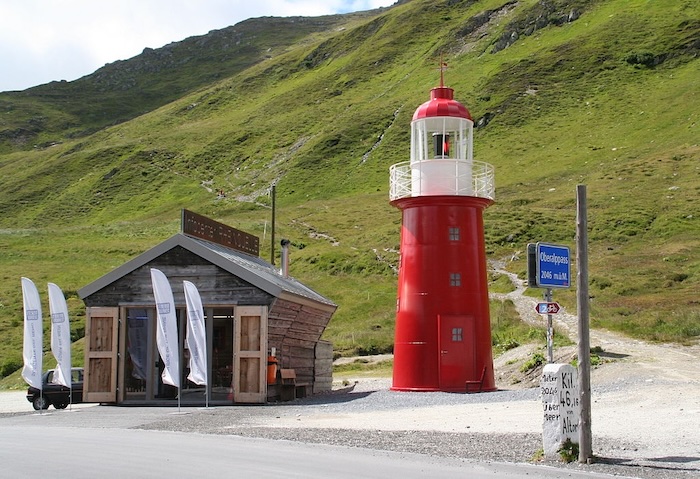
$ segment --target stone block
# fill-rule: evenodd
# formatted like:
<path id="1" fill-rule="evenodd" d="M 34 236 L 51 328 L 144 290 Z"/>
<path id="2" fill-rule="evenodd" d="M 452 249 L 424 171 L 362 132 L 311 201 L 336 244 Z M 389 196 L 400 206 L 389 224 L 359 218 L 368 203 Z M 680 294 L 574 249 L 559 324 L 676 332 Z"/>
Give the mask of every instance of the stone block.
<path id="1" fill-rule="evenodd" d="M 544 367 L 540 383 L 543 405 L 543 446 L 545 456 L 549 458 L 559 457 L 559 450 L 568 438 L 571 442 L 579 444 L 580 398 L 579 393 L 577 369 L 567 364 L 549 364 Z"/>

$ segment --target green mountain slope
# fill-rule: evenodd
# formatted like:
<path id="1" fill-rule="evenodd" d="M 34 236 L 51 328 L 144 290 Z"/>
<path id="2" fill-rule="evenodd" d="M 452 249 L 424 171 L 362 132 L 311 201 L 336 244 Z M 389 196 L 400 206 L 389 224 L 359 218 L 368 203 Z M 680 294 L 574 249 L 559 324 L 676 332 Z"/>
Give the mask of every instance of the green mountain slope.
<path id="1" fill-rule="evenodd" d="M 123 122 L 164 105 L 190 92 L 236 74 L 264 60 L 279 54 L 298 42 L 313 41 L 314 35 L 322 37 L 381 11 L 315 17 L 259 18 L 247 20 L 227 28 L 167 45 L 159 49 L 146 48 L 141 54 L 131 59 L 108 64 L 91 74 L 72 82 L 58 81 L 17 92 L 0 93 L 0 108 L 8 113 L 0 122 L 0 151 L 50 146 L 69 138 L 84 137 L 103 127 Z"/>
<path id="2" fill-rule="evenodd" d="M 501 0 L 409 0 L 380 11 L 335 19 L 325 28 L 281 35 L 276 19 L 258 19 L 256 46 L 272 44 L 263 37 L 273 31 L 281 36 L 267 59 L 241 54 L 218 74 L 212 63 L 188 64 L 150 74 L 152 103 L 139 111 L 140 96 L 130 96 L 128 109 L 106 109 L 110 118 L 98 119 L 99 108 L 81 112 L 79 93 L 67 93 L 65 109 L 53 97 L 32 96 L 36 111 L 45 111 L 49 126 L 36 135 L 46 143 L 31 149 L 6 139 L 0 158 L 0 261 L 3 278 L 0 284 L 0 363 L 21 359 L 21 276 L 59 284 L 69 296 L 79 338 L 83 312 L 75 290 L 178 231 L 179 209 L 185 207 L 261 236 L 263 253 L 270 250 L 270 185 L 277 183 L 277 236 L 293 240 L 291 273 L 341 305 L 326 333 L 339 352 L 388 351 L 392 344 L 400 213 L 388 204 L 388 168 L 408 159 L 411 115 L 438 82 L 441 56 L 449 64 L 444 78 L 476 119 L 475 158 L 496 166 L 497 203 L 484 214 L 489 257 L 514 259 L 507 267 L 525 275 L 525 244 L 536 240 L 575 245 L 575 185 L 585 182 L 589 190 L 590 268 L 593 324 L 652 339 L 684 341 L 700 336 L 700 317 L 697 293 L 700 289 L 700 225 L 697 207 L 700 184 L 698 116 L 700 111 L 700 6 L 694 1 L 667 3 L 632 0 L 507 1 Z M 17 125 L 31 116 L 4 108 L 4 124 Z M 573 310 L 574 291 L 557 291 L 554 298 Z M 83 92 L 95 88 L 97 73 L 84 78 Z M 180 89 L 167 87 L 181 78 L 194 78 Z M 167 52 L 158 50 L 140 55 L 159 57 Z M 110 65 L 117 72 L 132 60 Z M 193 56 L 197 56 L 197 41 L 189 44 Z M 0 109 L 11 101 L 2 93 Z"/>

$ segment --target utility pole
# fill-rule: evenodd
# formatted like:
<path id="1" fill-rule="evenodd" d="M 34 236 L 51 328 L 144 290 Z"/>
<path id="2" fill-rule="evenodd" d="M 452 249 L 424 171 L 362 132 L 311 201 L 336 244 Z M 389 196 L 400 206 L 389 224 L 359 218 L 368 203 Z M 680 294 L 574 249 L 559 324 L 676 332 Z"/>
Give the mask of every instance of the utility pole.
<path id="1" fill-rule="evenodd" d="M 275 263 L 275 226 L 276 204 L 276 183 L 273 183 L 271 187 L 271 201 L 272 207 L 271 230 L 271 257 L 270 262 L 274 267 Z"/>
<path id="2" fill-rule="evenodd" d="M 578 332 L 579 340 L 578 344 L 579 374 L 578 372 L 580 403 L 579 442 L 579 463 L 589 463 L 592 459 L 591 405 L 590 366 L 590 340 L 589 307 L 588 260 L 588 234 L 586 185 L 577 185 L 577 210 L 576 231 L 577 253 L 577 292 Z"/>

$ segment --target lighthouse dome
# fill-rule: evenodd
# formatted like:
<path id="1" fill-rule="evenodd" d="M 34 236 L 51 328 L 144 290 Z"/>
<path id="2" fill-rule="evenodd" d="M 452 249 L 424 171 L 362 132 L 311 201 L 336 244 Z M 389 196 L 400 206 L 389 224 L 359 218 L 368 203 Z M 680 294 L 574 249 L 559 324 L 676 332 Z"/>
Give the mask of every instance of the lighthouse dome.
<path id="1" fill-rule="evenodd" d="M 454 99 L 454 89 L 442 86 L 431 89 L 431 99 L 418 107 L 413 116 L 413 120 L 434 117 L 451 117 L 464 118 L 473 121 L 469 111 L 466 107 Z"/>

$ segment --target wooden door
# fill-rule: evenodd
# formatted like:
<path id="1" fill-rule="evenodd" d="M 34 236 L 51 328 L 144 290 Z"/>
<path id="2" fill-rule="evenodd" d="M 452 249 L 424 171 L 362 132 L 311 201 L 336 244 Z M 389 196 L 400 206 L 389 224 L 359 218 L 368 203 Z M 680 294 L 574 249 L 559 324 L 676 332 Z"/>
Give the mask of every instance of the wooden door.
<path id="1" fill-rule="evenodd" d="M 89 307 L 87 311 L 86 323 L 85 367 L 83 389 L 83 398 L 85 402 L 116 402 L 117 383 L 118 327 L 119 308 Z"/>
<path id="2" fill-rule="evenodd" d="M 243 403 L 265 403 L 267 394 L 266 374 L 267 362 L 267 308 L 263 306 L 241 306 L 235 308 L 234 335 L 234 402 Z"/>

